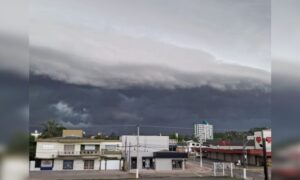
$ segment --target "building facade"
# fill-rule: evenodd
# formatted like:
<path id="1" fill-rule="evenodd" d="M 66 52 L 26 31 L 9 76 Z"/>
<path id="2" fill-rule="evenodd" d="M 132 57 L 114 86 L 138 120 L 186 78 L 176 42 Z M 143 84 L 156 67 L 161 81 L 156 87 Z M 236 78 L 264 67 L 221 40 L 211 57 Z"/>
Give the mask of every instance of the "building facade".
<path id="1" fill-rule="evenodd" d="M 242 141 L 231 141 L 227 140 L 215 141 L 210 141 L 205 144 L 209 147 L 203 147 L 202 150 L 203 156 L 209 159 L 220 161 L 233 162 L 237 164 L 242 164 L 246 163 L 247 165 L 258 166 L 263 166 L 263 150 L 261 146 L 262 142 L 261 137 L 262 131 L 258 131 L 254 133 L 254 138 L 246 142 Z M 271 161 L 272 154 L 271 147 L 271 130 L 263 130 L 264 136 L 266 140 L 267 153 L 267 158 L 270 163 Z M 193 148 L 193 150 L 199 152 L 201 148 Z"/>
<path id="2" fill-rule="evenodd" d="M 169 151 L 169 136 L 139 136 L 139 138 L 134 135 L 125 135 L 120 138 L 122 142 L 124 161 L 126 159 L 127 169 L 137 169 L 144 170 L 151 169 L 160 171 L 161 170 L 177 170 L 181 169 L 181 170 L 185 168 L 185 161 L 187 157 L 187 153 L 181 153 L 173 151 Z"/>
<path id="3" fill-rule="evenodd" d="M 209 124 L 205 121 L 201 122 L 203 123 L 198 124 L 194 124 L 194 135 L 195 137 L 201 139 L 203 143 L 204 142 L 207 140 L 212 140 L 213 138 L 213 125 Z"/>
<path id="4" fill-rule="evenodd" d="M 123 166 L 121 147 L 122 143 L 118 140 L 109 140 L 95 139 L 85 138 L 78 136 L 62 136 L 64 137 L 40 139 L 37 139 L 36 154 L 36 158 L 35 169 L 46 170 L 112 170 L 121 170 Z"/>

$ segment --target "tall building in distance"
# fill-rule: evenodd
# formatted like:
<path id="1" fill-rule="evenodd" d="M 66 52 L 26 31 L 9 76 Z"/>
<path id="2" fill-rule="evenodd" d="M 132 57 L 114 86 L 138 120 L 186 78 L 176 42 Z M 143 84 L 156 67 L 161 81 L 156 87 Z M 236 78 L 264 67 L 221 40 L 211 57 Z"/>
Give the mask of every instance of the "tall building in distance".
<path id="1" fill-rule="evenodd" d="M 207 140 L 212 140 L 213 138 L 213 125 L 210 124 L 206 121 L 201 122 L 203 123 L 198 124 L 194 124 L 194 135 L 196 138 L 200 138 L 204 143 Z"/>

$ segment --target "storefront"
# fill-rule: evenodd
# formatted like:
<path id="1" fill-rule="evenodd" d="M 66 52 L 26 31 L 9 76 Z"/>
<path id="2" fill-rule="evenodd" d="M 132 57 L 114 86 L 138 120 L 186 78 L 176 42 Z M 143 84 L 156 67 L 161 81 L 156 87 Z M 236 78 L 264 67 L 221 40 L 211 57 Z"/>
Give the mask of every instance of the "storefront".
<path id="1" fill-rule="evenodd" d="M 188 154 L 187 153 L 179 152 L 175 152 L 168 151 L 164 152 L 154 152 L 155 164 L 155 170 L 184 170 L 185 168 L 186 159 L 188 158 Z"/>

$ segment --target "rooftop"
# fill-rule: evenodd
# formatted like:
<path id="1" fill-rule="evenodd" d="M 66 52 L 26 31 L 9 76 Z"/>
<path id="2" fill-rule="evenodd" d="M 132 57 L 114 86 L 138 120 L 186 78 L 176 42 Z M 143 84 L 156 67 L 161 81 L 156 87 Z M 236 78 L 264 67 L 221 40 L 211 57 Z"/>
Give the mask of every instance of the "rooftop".
<path id="1" fill-rule="evenodd" d="M 119 140 L 113 140 L 97 139 L 86 138 L 72 137 L 57 137 L 53 138 L 46 138 L 42 139 L 42 138 L 37 139 L 37 142 L 62 142 L 60 143 L 71 142 L 77 143 L 86 142 L 93 142 L 97 143 L 104 142 L 122 142 Z"/>

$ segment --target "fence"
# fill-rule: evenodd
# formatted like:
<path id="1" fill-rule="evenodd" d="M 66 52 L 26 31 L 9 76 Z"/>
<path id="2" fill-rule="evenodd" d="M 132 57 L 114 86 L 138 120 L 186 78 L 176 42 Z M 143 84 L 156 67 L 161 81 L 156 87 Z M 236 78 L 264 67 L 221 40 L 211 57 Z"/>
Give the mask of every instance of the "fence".
<path id="1" fill-rule="evenodd" d="M 213 170 L 214 176 L 227 176 L 234 177 L 233 173 L 234 165 L 233 163 L 219 162 L 214 162 L 213 165 Z"/>
<path id="2" fill-rule="evenodd" d="M 239 167 L 235 166 L 234 163 L 228 162 L 214 162 L 213 165 L 213 175 L 216 176 L 221 176 L 234 177 L 246 179 L 246 169 Z"/>

